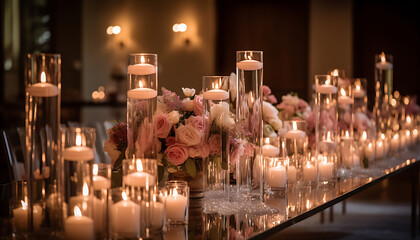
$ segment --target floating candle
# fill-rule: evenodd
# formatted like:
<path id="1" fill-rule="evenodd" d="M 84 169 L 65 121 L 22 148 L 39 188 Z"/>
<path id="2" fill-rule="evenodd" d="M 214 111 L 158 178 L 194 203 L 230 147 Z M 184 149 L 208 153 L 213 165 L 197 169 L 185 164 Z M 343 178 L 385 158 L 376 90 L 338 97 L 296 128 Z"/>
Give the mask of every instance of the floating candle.
<path id="1" fill-rule="evenodd" d="M 144 172 L 133 172 L 135 173 L 131 173 L 124 177 L 124 184 L 126 185 L 139 187 L 154 186 L 155 184 L 155 177 L 148 173 Z"/>
<path id="2" fill-rule="evenodd" d="M 154 65 L 146 63 L 145 62 L 144 56 L 141 56 L 141 63 L 139 64 L 129 65 L 127 70 L 128 74 L 137 75 L 149 75 L 154 74 L 158 71 L 156 71 L 157 67 Z"/>
<path id="3" fill-rule="evenodd" d="M 163 227 L 165 211 L 164 213 L 164 204 L 163 204 L 159 202 L 154 202 L 153 213 L 151 217 L 151 225 L 156 228 L 161 228 Z"/>
<path id="4" fill-rule="evenodd" d="M 203 97 L 206 100 L 225 100 L 229 98 L 229 92 L 221 89 L 214 89 L 204 92 Z"/>
<path id="5" fill-rule="evenodd" d="M 303 176 L 304 180 L 308 181 L 315 182 L 317 178 L 317 169 L 308 161 L 306 165 L 304 166 L 303 171 Z"/>
<path id="6" fill-rule="evenodd" d="M 263 155 L 265 157 L 277 157 L 279 155 L 280 151 L 281 150 L 277 147 L 270 144 L 265 144 L 267 145 L 264 145 L 262 149 Z"/>
<path id="7" fill-rule="evenodd" d="M 381 70 L 391 70 L 393 68 L 393 64 L 386 61 L 386 57 L 383 51 L 381 54 L 381 61 L 377 63 L 376 64 L 376 68 L 380 69 Z"/>
<path id="8" fill-rule="evenodd" d="M 74 146 L 64 149 L 62 155 L 65 160 L 74 161 L 82 161 L 93 160 L 94 158 L 94 150 L 91 148 L 85 146 L 81 146 L 81 142 L 82 142 L 80 133 L 77 133 L 76 138 L 76 146 Z"/>
<path id="9" fill-rule="evenodd" d="M 365 95 L 366 94 L 364 90 L 362 90 L 360 85 L 356 85 L 354 90 L 353 93 L 354 97 L 357 98 L 363 98 Z"/>
<path id="10" fill-rule="evenodd" d="M 26 91 L 33 97 L 53 97 L 58 95 L 58 87 L 50 83 L 47 83 L 46 81 L 46 77 L 45 72 L 42 72 L 41 75 L 41 82 L 39 83 L 32 84 L 32 85 L 28 87 Z"/>
<path id="11" fill-rule="evenodd" d="M 253 70 L 258 70 L 263 68 L 263 63 L 259 61 L 255 60 L 242 60 L 244 61 L 237 62 L 236 65 L 238 69 L 250 71 Z"/>
<path id="12" fill-rule="evenodd" d="M 269 169 L 269 173 L 267 181 L 268 185 L 272 187 L 277 188 L 285 187 L 287 182 L 286 168 L 279 163 L 276 165 L 278 166 L 272 167 Z"/>
<path id="13" fill-rule="evenodd" d="M 168 219 L 172 221 L 184 221 L 186 216 L 186 213 L 188 205 L 188 198 L 182 195 L 179 195 L 176 189 L 173 189 L 173 194 L 167 197 L 166 200 L 166 213 L 167 219 Z"/>
<path id="14" fill-rule="evenodd" d="M 323 84 L 321 85 L 317 85 L 316 88 L 316 92 L 323 94 L 333 94 L 337 93 L 337 87 L 336 87 L 332 85 L 327 84 Z"/>
<path id="15" fill-rule="evenodd" d="M 86 216 L 82 216 L 80 209 L 76 206 L 74 209 L 74 216 L 69 217 L 65 221 L 64 227 L 65 233 L 65 239 L 74 240 L 88 240 L 95 239 L 94 232 L 94 224 L 92 219 Z"/>
<path id="16" fill-rule="evenodd" d="M 341 104 L 347 104 L 345 105 L 353 104 L 354 102 L 354 101 L 351 97 L 347 96 L 339 96 L 338 99 L 338 103 Z"/>
<path id="17" fill-rule="evenodd" d="M 287 132 L 284 136 L 285 138 L 292 139 L 304 139 L 306 137 L 306 133 L 304 131 L 298 130 L 291 130 Z"/>
<path id="18" fill-rule="evenodd" d="M 110 226 L 114 233 L 118 234 L 119 237 L 126 238 L 138 238 L 140 231 L 140 206 L 127 198 L 127 195 L 123 191 L 122 196 L 123 200 L 120 201 L 111 206 L 111 222 Z"/>

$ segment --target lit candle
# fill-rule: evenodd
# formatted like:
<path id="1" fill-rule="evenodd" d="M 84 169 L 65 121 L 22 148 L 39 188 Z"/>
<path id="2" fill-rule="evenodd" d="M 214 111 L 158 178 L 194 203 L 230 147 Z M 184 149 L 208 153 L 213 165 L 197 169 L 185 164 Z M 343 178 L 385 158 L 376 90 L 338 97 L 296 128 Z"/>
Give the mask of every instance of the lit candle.
<path id="1" fill-rule="evenodd" d="M 21 201 L 21 207 L 20 207 L 13 209 L 13 224 L 16 228 L 16 230 L 21 231 L 27 231 L 28 229 L 28 205 L 26 201 Z M 34 204 L 33 207 L 33 224 L 34 230 L 36 230 L 40 228 L 42 222 L 43 216 L 43 212 L 42 207 L 38 204 Z"/>
<path id="2" fill-rule="evenodd" d="M 292 139 L 297 139 L 295 140 L 304 139 L 306 135 L 306 133 L 304 131 L 297 129 L 297 124 L 296 122 L 292 122 L 292 130 L 288 131 L 284 136 L 285 138 Z"/>
<path id="3" fill-rule="evenodd" d="M 144 56 L 141 56 L 141 62 L 140 64 L 130 65 L 128 67 L 128 74 L 137 75 L 148 75 L 155 74 L 156 72 L 156 66 L 151 64 L 145 63 L 145 61 Z"/>
<path id="4" fill-rule="evenodd" d="M 137 172 L 135 172 L 131 173 L 126 176 L 124 176 L 124 184 L 126 185 L 138 187 L 147 187 L 154 186 L 155 184 L 155 177 L 147 172 L 143 172 L 143 168 L 142 165 L 141 160 L 136 160 L 137 170 Z"/>
<path id="5" fill-rule="evenodd" d="M 255 60 L 247 59 L 249 60 L 243 60 L 239 62 L 236 63 L 237 68 L 243 70 L 251 71 L 252 70 L 258 70 L 263 68 L 263 63 L 259 61 Z M 248 58 L 250 58 L 249 56 Z"/>
<path id="6" fill-rule="evenodd" d="M 270 166 L 267 182 L 269 186 L 276 188 L 285 187 L 287 181 L 286 168 L 279 163 L 277 163 L 277 166 L 271 167 Z"/>
<path id="7" fill-rule="evenodd" d="M 65 239 L 76 240 L 82 240 L 87 239 L 85 240 L 95 239 L 94 233 L 94 229 L 93 220 L 90 218 L 86 216 L 82 216 L 80 209 L 76 206 L 74 209 L 74 216 L 69 217 L 65 221 L 64 227 L 65 231 Z"/>
<path id="8" fill-rule="evenodd" d="M 58 95 L 58 87 L 50 83 L 47 83 L 46 80 L 46 76 L 45 72 L 42 72 L 41 75 L 41 81 L 40 83 L 36 83 L 32 85 L 27 88 L 27 92 L 33 97 L 53 97 Z"/>
<path id="9" fill-rule="evenodd" d="M 220 82 L 220 84 L 216 82 L 213 87 L 214 89 L 209 90 L 205 92 L 204 91 L 203 97 L 204 99 L 209 100 L 224 100 L 229 98 L 229 92 L 219 88 L 221 84 Z"/>
<path id="10" fill-rule="evenodd" d="M 92 201 L 92 197 L 93 196 L 89 195 L 89 187 L 86 182 L 85 184 L 84 182 L 82 189 L 82 195 L 81 195 L 70 197 L 69 202 L 69 207 L 70 209 L 74 209 L 77 205 L 83 205 L 83 203 L 90 202 L 91 199 Z"/>
<path id="11" fill-rule="evenodd" d="M 179 195 L 176 189 L 173 189 L 173 194 L 168 196 L 166 199 L 166 213 L 167 219 L 169 219 L 172 221 L 184 221 L 188 205 L 188 198 L 182 195 Z"/>
<path id="12" fill-rule="evenodd" d="M 110 180 L 102 176 L 99 176 L 98 173 L 98 165 L 94 164 L 93 167 L 93 185 L 95 190 L 109 189 L 111 185 L 111 184 Z"/>
<path id="13" fill-rule="evenodd" d="M 127 92 L 127 97 L 131 99 L 151 99 L 157 97 L 157 91 L 153 89 L 144 87 L 141 81 L 139 81 L 139 88 L 132 89 Z"/>
<path id="14" fill-rule="evenodd" d="M 368 143 L 368 144 L 365 148 L 364 150 L 365 156 L 369 161 L 373 161 L 375 157 L 375 151 L 374 147 L 372 143 Z"/>
<path id="15" fill-rule="evenodd" d="M 355 88 L 353 94 L 355 98 L 362 98 L 365 96 L 365 92 L 362 88 L 361 90 L 361 86 L 359 85 L 355 85 Z"/>
<path id="16" fill-rule="evenodd" d="M 102 201 L 96 197 L 90 197 L 93 198 L 93 215 L 95 232 L 99 233 L 100 232 L 104 231 L 105 223 L 105 218 L 104 213 L 106 213 L 105 204 L 105 200 L 102 200 Z"/>
<path id="17" fill-rule="evenodd" d="M 376 144 L 376 157 L 379 158 L 384 157 L 385 155 L 385 147 L 383 141 L 379 140 L 378 140 Z"/>
<path id="18" fill-rule="evenodd" d="M 119 237 L 133 238 L 137 238 L 140 232 L 140 206 L 127 198 L 126 192 L 122 192 L 122 196 L 123 200 L 120 201 L 111 206 L 111 222 L 110 226 L 114 233 L 118 234 Z"/>
<path id="19" fill-rule="evenodd" d="M 392 137 L 391 141 L 390 146 L 391 144 L 391 149 L 395 151 L 396 150 L 398 150 L 400 146 L 400 143 L 399 134 L 396 134 Z"/>
<path id="20" fill-rule="evenodd" d="M 296 177 L 297 173 L 296 168 L 295 166 L 289 166 L 288 169 L 287 174 L 287 178 L 288 184 L 292 184 L 296 182 Z"/>
<path id="21" fill-rule="evenodd" d="M 307 164 L 304 166 L 303 171 L 303 176 L 304 180 L 309 181 L 315 182 L 317 178 L 317 171 L 315 167 L 308 161 L 307 160 Z"/>
<path id="22" fill-rule="evenodd" d="M 333 179 L 334 163 L 332 162 L 328 162 L 326 159 L 326 157 L 324 157 L 324 160 L 318 164 L 319 170 L 319 178 L 322 180 L 326 180 Z"/>
<path id="23" fill-rule="evenodd" d="M 279 155 L 280 151 L 281 150 L 277 147 L 270 144 L 265 144 L 267 145 L 264 145 L 262 149 L 263 155 L 265 157 L 277 157 Z"/>
<path id="24" fill-rule="evenodd" d="M 350 97 L 345 95 L 347 94 L 346 93 L 344 89 L 341 89 L 340 92 L 340 96 L 338 98 L 338 103 L 341 104 L 347 104 L 345 105 L 353 104 L 354 100 Z"/>
<path id="25" fill-rule="evenodd" d="M 81 146 L 82 141 L 80 133 L 77 133 L 76 138 L 76 146 L 74 146 L 64 149 L 62 155 L 65 160 L 74 161 L 82 161 L 93 160 L 94 158 L 94 150 L 91 148 L 85 146 Z"/>
<path id="26" fill-rule="evenodd" d="M 386 61 L 386 57 L 383 51 L 381 54 L 381 61 L 377 63 L 376 64 L 376 68 L 383 70 L 389 70 L 393 68 L 393 64 Z"/>
<path id="27" fill-rule="evenodd" d="M 153 213 L 151 217 L 151 225 L 156 228 L 162 228 L 163 226 L 165 212 L 164 209 L 164 204 L 159 202 L 156 202 L 156 196 L 153 196 L 154 200 Z"/>
<path id="28" fill-rule="evenodd" d="M 324 84 L 318 85 L 317 83 L 316 88 L 316 92 L 323 94 L 333 94 L 337 93 L 337 87 L 330 84 L 330 79 L 327 79 Z"/>

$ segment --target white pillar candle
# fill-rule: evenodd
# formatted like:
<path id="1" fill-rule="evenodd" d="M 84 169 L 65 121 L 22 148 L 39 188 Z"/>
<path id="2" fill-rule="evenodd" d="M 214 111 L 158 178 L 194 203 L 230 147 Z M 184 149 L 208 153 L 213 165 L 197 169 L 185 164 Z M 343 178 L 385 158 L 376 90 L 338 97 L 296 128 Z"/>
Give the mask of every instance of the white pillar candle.
<path id="1" fill-rule="evenodd" d="M 399 135 L 397 134 L 393 136 L 391 140 L 390 145 L 391 149 L 394 151 L 398 150 L 400 146 L 400 142 Z"/>
<path id="2" fill-rule="evenodd" d="M 97 231 L 97 233 L 105 231 L 105 218 L 104 213 L 106 212 L 105 205 L 105 200 L 101 200 L 95 197 L 93 197 L 93 210 L 94 228 L 96 233 Z"/>
<path id="3" fill-rule="evenodd" d="M 370 161 L 373 161 L 375 157 L 375 151 L 374 147 L 372 143 L 368 143 L 365 147 L 364 150 L 364 154 L 366 158 Z"/>
<path id="4" fill-rule="evenodd" d="M 93 160 L 94 158 L 94 150 L 91 148 L 83 146 L 74 146 L 67 148 L 63 151 L 62 155 L 65 160 L 74 161 L 82 161 Z"/>
<path id="5" fill-rule="evenodd" d="M 284 136 L 286 138 L 291 139 L 295 139 L 299 140 L 300 139 L 304 139 L 306 135 L 306 133 L 304 131 L 300 130 L 291 130 L 287 132 Z"/>
<path id="6" fill-rule="evenodd" d="M 316 88 L 316 92 L 323 94 L 333 94 L 337 93 L 337 87 L 332 85 L 327 84 L 323 84 L 321 85 L 317 85 Z"/>
<path id="7" fill-rule="evenodd" d="M 290 166 L 288 167 L 287 176 L 287 180 L 289 184 L 294 183 L 296 182 L 296 178 L 297 174 L 296 167 L 294 166 Z"/>
<path id="8" fill-rule="evenodd" d="M 149 75 L 154 74 L 158 71 L 156 71 L 156 66 L 151 64 L 145 63 L 139 63 L 141 64 L 129 65 L 127 69 L 128 74 L 137 75 Z"/>
<path id="9" fill-rule="evenodd" d="M 47 83 L 46 81 L 46 77 L 45 72 L 42 72 L 41 75 L 41 82 L 39 83 L 32 84 L 32 85 L 28 87 L 26 91 L 33 97 L 53 97 L 58 95 L 58 87 L 50 83 Z"/>
<path id="10" fill-rule="evenodd" d="M 265 157 L 277 157 L 279 155 L 280 151 L 281 150 L 277 147 L 270 144 L 265 144 L 267 145 L 264 145 L 262 149 L 263 155 Z"/>
<path id="11" fill-rule="evenodd" d="M 138 187 L 154 186 L 155 184 L 155 177 L 148 173 L 144 172 L 133 172 L 135 173 L 131 173 L 126 176 L 124 176 L 124 184 L 126 185 Z"/>
<path id="12" fill-rule="evenodd" d="M 140 206 L 132 201 L 127 199 L 127 197 L 125 193 L 122 194 L 123 200 L 116 203 L 111 206 L 111 222 L 110 226 L 114 233 L 118 234 L 118 236 L 124 238 L 124 237 L 129 238 L 137 238 L 140 232 Z"/>
<path id="13" fill-rule="evenodd" d="M 305 181 L 310 181 L 315 182 L 317 177 L 317 171 L 315 167 L 309 162 L 307 162 L 303 169 L 303 177 Z"/>
<path id="14" fill-rule="evenodd" d="M 285 187 L 286 185 L 287 180 L 286 169 L 285 167 L 279 164 L 278 166 L 272 167 L 269 168 L 269 173 L 267 181 L 268 185 L 275 188 Z"/>
<path id="15" fill-rule="evenodd" d="M 221 89 L 211 89 L 213 90 L 209 90 L 205 92 L 204 91 L 203 98 L 206 100 L 224 100 L 229 98 L 229 92 Z"/>
<path id="16" fill-rule="evenodd" d="M 28 208 L 27 203 L 21 200 L 21 202 L 22 206 L 17 208 L 13 209 L 13 224 L 16 228 L 17 231 L 27 231 L 28 229 Z M 43 212 L 42 207 L 38 204 L 34 204 L 33 207 L 33 224 L 34 230 L 38 230 L 40 227 L 42 223 L 43 217 Z"/>
<path id="17" fill-rule="evenodd" d="M 152 227 L 158 228 L 162 228 L 163 226 L 163 221 L 165 216 L 164 207 L 163 203 L 158 202 L 154 202 L 153 215 L 152 213 L 151 219 L 151 223 Z"/>
<path id="18" fill-rule="evenodd" d="M 356 98 L 361 98 L 365 97 L 365 91 L 359 88 L 356 88 L 359 86 L 355 86 L 357 87 L 355 88 L 353 94 L 355 99 Z"/>
<path id="19" fill-rule="evenodd" d="M 132 89 L 127 92 L 127 97 L 131 99 L 151 99 L 157 97 L 157 91 L 153 89 L 149 88 L 142 87 L 138 88 Z"/>
<path id="20" fill-rule="evenodd" d="M 93 178 L 93 185 L 95 190 L 109 189 L 110 188 L 111 184 L 110 180 L 102 176 L 96 175 L 94 175 Z"/>
<path id="21" fill-rule="evenodd" d="M 383 60 L 377 63 L 376 64 L 376 68 L 383 70 L 389 70 L 393 68 L 393 64 L 388 62 L 383 59 L 381 59 Z"/>
<path id="22" fill-rule="evenodd" d="M 352 98 L 348 96 L 339 96 L 338 99 L 338 103 L 341 104 L 347 104 L 345 105 L 353 104 L 354 102 Z"/>
<path id="23" fill-rule="evenodd" d="M 319 170 L 319 178 L 322 180 L 326 180 L 331 179 L 333 178 L 334 164 L 335 163 L 331 162 L 322 161 L 322 162 L 318 164 Z"/>
<path id="24" fill-rule="evenodd" d="M 188 201 L 187 197 L 178 194 L 176 189 L 175 188 L 173 194 L 167 197 L 166 200 L 166 213 L 167 219 L 169 219 L 172 221 L 184 221 L 188 205 Z"/>
<path id="25" fill-rule="evenodd" d="M 72 240 L 88 240 L 95 239 L 94 232 L 94 227 L 93 220 L 90 218 L 86 216 L 82 216 L 80 209 L 76 206 L 74 209 L 74 216 L 68 217 L 65 221 L 64 225 L 65 235 L 65 239 Z"/>
<path id="26" fill-rule="evenodd" d="M 259 61 L 255 60 L 242 60 L 244 61 L 237 62 L 236 65 L 238 69 L 250 71 L 253 70 L 258 70 L 263 68 L 263 63 Z"/>

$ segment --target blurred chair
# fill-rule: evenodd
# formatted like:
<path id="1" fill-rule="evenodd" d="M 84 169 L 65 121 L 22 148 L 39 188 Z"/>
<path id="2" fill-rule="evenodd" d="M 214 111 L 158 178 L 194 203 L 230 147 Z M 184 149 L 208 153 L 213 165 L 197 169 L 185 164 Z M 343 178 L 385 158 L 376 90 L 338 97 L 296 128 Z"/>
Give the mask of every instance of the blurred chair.
<path id="1" fill-rule="evenodd" d="M 18 132 L 11 130 L 8 131 L 3 129 L 2 134 L 2 138 L 8 159 L 8 163 L 10 167 L 9 169 L 12 171 L 13 175 L 12 181 L 20 181 L 25 174 L 25 167 L 24 163 L 25 149 L 20 143 L 19 136 Z"/>

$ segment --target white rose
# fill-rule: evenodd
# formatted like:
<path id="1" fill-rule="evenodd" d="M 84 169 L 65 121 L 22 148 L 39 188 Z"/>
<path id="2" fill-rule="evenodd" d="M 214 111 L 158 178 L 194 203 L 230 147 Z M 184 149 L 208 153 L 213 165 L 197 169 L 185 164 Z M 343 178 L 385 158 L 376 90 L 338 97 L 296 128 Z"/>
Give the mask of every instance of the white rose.
<path id="1" fill-rule="evenodd" d="M 237 79 L 236 74 L 232 72 L 229 77 L 229 84 L 230 90 L 229 88 L 231 95 L 231 101 L 234 101 L 236 99 L 237 91 Z"/>
<path id="2" fill-rule="evenodd" d="M 171 124 L 177 124 L 179 121 L 180 115 L 178 111 L 174 110 L 168 114 L 168 116 L 169 120 L 173 123 Z"/>
<path id="3" fill-rule="evenodd" d="M 299 98 L 296 96 L 295 96 L 288 94 L 289 95 L 282 96 L 282 101 L 286 103 L 288 105 L 294 106 L 298 106 L 299 102 Z"/>
<path id="4" fill-rule="evenodd" d="M 267 121 L 274 129 L 275 130 L 277 131 L 282 128 L 283 124 L 282 126 L 282 121 L 278 118 L 272 118 Z"/>
<path id="5" fill-rule="evenodd" d="M 210 109 L 210 123 L 212 123 L 214 119 L 219 118 L 223 115 L 227 114 L 227 117 L 229 117 L 229 107 L 228 103 L 224 102 L 220 102 L 220 103 L 213 105 Z"/>
<path id="6" fill-rule="evenodd" d="M 175 132 L 177 142 L 183 143 L 187 146 L 191 146 L 199 144 L 201 142 L 201 138 L 202 136 L 200 134 L 193 126 L 189 125 L 183 126 L 185 125 L 182 125 L 178 127 Z"/>
<path id="7" fill-rule="evenodd" d="M 265 101 L 263 101 L 263 119 L 268 122 L 268 120 L 274 118 L 278 118 L 278 110 L 271 104 Z"/>
<path id="8" fill-rule="evenodd" d="M 184 99 L 183 99 L 184 111 L 193 111 L 194 109 L 194 104 L 193 100 L 188 99 L 190 98 L 186 98 Z"/>
<path id="9" fill-rule="evenodd" d="M 157 111 L 162 111 L 160 112 L 166 113 L 167 111 L 167 105 L 164 103 L 163 96 L 158 96 L 157 99 Z"/>
<path id="10" fill-rule="evenodd" d="M 193 88 L 182 88 L 182 90 L 185 96 L 187 97 L 191 97 L 195 95 L 195 91 L 197 91 Z"/>

